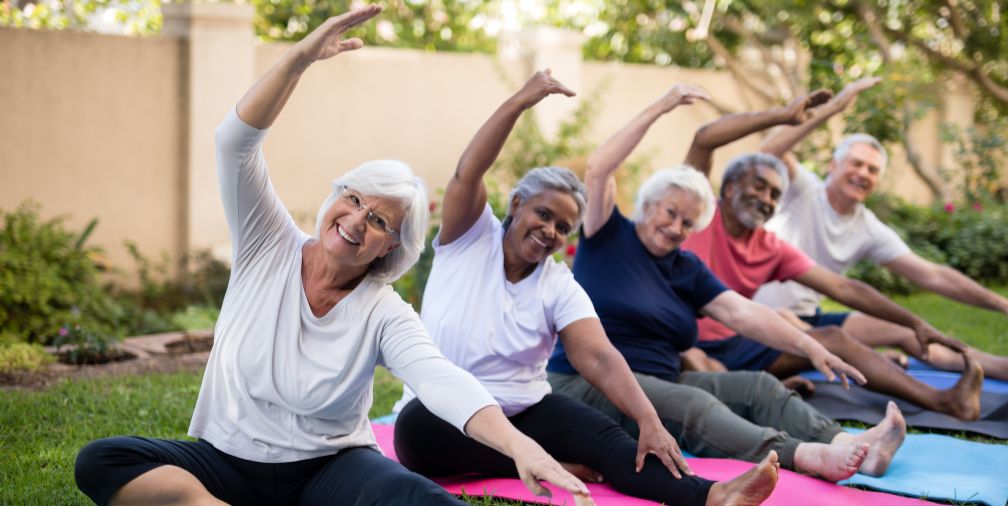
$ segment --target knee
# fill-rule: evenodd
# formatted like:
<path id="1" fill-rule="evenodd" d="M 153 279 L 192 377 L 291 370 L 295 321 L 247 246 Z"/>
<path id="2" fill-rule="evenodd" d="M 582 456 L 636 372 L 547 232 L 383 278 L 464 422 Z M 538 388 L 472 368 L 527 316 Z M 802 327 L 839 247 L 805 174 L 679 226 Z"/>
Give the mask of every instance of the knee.
<path id="1" fill-rule="evenodd" d="M 96 440 L 89 443 L 82 448 L 77 455 L 74 467 L 74 478 L 79 489 L 93 499 L 108 475 L 108 468 L 113 462 L 121 460 L 129 438 L 119 436 Z"/>
<path id="2" fill-rule="evenodd" d="M 780 379 L 773 375 L 764 371 L 750 373 L 754 375 L 750 384 L 755 385 L 755 393 L 757 396 L 769 394 L 777 396 L 784 395 L 789 395 L 793 392 L 787 388 L 781 383 Z"/>
<path id="3" fill-rule="evenodd" d="M 811 335 L 825 347 L 835 353 L 837 349 L 848 348 L 857 344 L 855 340 L 845 331 L 841 327 L 835 326 L 826 326 L 815 330 Z"/>

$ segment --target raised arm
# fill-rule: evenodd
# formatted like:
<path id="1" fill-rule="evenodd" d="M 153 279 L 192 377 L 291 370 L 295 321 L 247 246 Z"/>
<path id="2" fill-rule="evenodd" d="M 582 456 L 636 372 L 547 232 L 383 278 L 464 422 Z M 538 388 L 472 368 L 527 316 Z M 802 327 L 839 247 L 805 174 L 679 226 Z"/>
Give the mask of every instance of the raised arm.
<path id="1" fill-rule="evenodd" d="M 461 156 L 454 174 L 446 187 L 439 240 L 441 244 L 448 244 L 462 235 L 477 220 L 487 201 L 487 194 L 483 179 L 502 149 L 503 145 L 521 114 L 550 94 L 575 95 L 551 75 L 550 69 L 534 74 L 519 91 L 505 101 L 491 116 L 477 132 Z"/>
<path id="2" fill-rule="evenodd" d="M 248 90 L 237 106 L 237 114 L 244 122 L 258 129 L 262 129 L 270 127 L 284 107 L 303 73 L 315 61 L 324 60 L 343 52 L 361 48 L 364 43 L 358 38 L 344 40 L 342 36 L 349 29 L 364 22 L 380 13 L 382 9 L 379 5 L 368 5 L 329 19 L 292 47 L 261 79 Z"/>
<path id="3" fill-rule="evenodd" d="M 818 90 L 809 94 L 798 97 L 785 106 L 772 108 L 765 111 L 744 113 L 736 113 L 725 115 L 700 127 L 697 131 L 684 162 L 709 176 L 711 168 L 713 152 L 720 147 L 751 134 L 780 124 L 795 125 L 803 123 L 811 117 L 810 110 L 828 101 L 833 96 L 830 90 Z"/>
<path id="4" fill-rule="evenodd" d="M 845 86 L 842 91 L 825 104 L 817 108 L 808 120 L 797 125 L 779 128 L 766 137 L 761 147 L 762 151 L 774 155 L 788 162 L 788 152 L 811 132 L 824 123 L 830 118 L 848 107 L 860 93 L 874 86 L 880 82 L 882 78 L 870 77 L 855 81 Z M 793 163 L 787 163 L 791 179 L 795 176 Z"/>
<path id="5" fill-rule="evenodd" d="M 609 341 L 599 320 L 595 318 L 586 318 L 570 324 L 559 332 L 559 337 L 572 365 L 589 383 L 600 391 L 623 413 L 637 422 L 640 431 L 638 450 L 636 458 L 636 471 L 641 472 L 647 453 L 656 455 L 676 478 L 682 478 L 679 469 L 688 474 L 693 475 L 675 440 L 665 428 L 652 404 L 637 381 L 623 356 Z"/>
<path id="6" fill-rule="evenodd" d="M 768 307 L 750 300 L 733 291 L 729 290 L 719 295 L 701 309 L 702 313 L 715 319 L 738 333 L 760 342 L 770 347 L 809 359 L 814 367 L 832 381 L 839 375 L 843 384 L 847 387 L 849 376 L 862 385 L 866 383 L 866 379 L 861 372 L 827 350 L 817 341 L 789 323 L 775 311 Z"/>
<path id="7" fill-rule="evenodd" d="M 960 341 L 944 335 L 924 320 L 893 301 L 865 283 L 839 275 L 820 266 L 816 266 L 795 280 L 847 306 L 872 316 L 912 329 L 915 333 L 925 356 L 930 342 L 939 343 L 961 352 L 966 350 L 967 346 Z"/>
<path id="8" fill-rule="evenodd" d="M 616 186 L 614 173 L 641 141 L 646 132 L 657 119 L 682 104 L 691 104 L 697 100 L 709 100 L 709 95 L 703 90 L 694 86 L 682 84 L 676 84 L 661 97 L 638 114 L 630 122 L 600 145 L 588 159 L 585 178 L 588 206 L 583 225 L 585 236 L 589 237 L 599 230 L 611 214 L 615 205 L 616 197 Z"/>

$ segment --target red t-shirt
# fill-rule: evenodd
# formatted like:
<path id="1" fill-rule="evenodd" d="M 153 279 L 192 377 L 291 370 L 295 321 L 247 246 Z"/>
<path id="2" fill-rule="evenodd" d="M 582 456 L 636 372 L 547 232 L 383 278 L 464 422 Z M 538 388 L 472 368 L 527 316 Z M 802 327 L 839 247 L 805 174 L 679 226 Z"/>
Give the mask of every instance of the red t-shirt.
<path id="1" fill-rule="evenodd" d="M 719 206 L 710 225 L 703 231 L 691 234 L 682 245 L 682 249 L 690 251 L 697 255 L 726 286 L 747 298 L 752 298 L 760 286 L 771 281 L 786 281 L 802 275 L 816 265 L 806 254 L 777 237 L 774 233 L 759 227 L 746 237 L 732 238 L 725 229 Z M 711 318 L 701 318 L 699 322 L 699 341 L 721 340 L 732 336 L 737 333 Z"/>

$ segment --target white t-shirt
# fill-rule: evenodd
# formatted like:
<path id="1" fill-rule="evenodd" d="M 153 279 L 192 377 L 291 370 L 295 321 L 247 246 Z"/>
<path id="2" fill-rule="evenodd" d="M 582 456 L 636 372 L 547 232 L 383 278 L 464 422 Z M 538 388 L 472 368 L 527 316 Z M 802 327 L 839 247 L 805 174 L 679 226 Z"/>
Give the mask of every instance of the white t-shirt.
<path id="1" fill-rule="evenodd" d="M 261 146 L 266 130 L 258 130 L 242 122 L 233 110 L 217 129 L 218 174 L 221 194 L 232 239 L 233 265 L 226 295 L 215 330 L 215 339 L 189 430 L 191 436 L 204 439 L 223 452 L 249 461 L 277 463 L 297 461 L 333 454 L 350 447 L 369 446 L 379 451 L 367 417 L 371 403 L 374 366 L 384 364 L 413 388 L 432 411 L 461 430 L 468 419 L 481 408 L 496 403 L 474 378 L 446 360 L 433 344 L 414 310 L 388 286 L 376 283 L 369 276 L 322 318 L 312 315 L 301 280 L 302 248 L 311 237 L 299 230 L 272 188 Z"/>
<path id="2" fill-rule="evenodd" d="M 800 249 L 821 266 L 840 274 L 862 259 L 879 264 L 887 263 L 909 252 L 909 248 L 897 233 L 883 223 L 862 204 L 858 204 L 851 214 L 840 215 L 829 203 L 826 192 L 826 182 L 799 164 L 796 176 L 781 201 L 774 217 L 766 223 L 766 228 L 776 233 L 778 237 Z M 822 296 L 810 288 L 792 281 L 782 283 L 776 282 L 765 284 L 754 297 L 755 301 L 774 307 L 785 307 L 802 316 L 813 315 L 820 304 Z"/>
<path id="3" fill-rule="evenodd" d="M 495 398 L 507 416 L 512 416 L 535 404 L 551 392 L 545 368 L 556 342 L 558 332 L 575 321 L 597 317 L 591 302 L 566 265 L 548 257 L 532 274 L 517 283 L 508 282 L 504 273 L 503 228 L 488 204 L 478 219 L 466 233 L 448 245 L 440 245 L 438 236 L 434 242 L 435 255 L 423 300 L 421 317 L 434 341 L 448 359 L 473 374 Z M 404 395 L 397 408 L 401 407 L 414 396 L 405 388 Z"/>

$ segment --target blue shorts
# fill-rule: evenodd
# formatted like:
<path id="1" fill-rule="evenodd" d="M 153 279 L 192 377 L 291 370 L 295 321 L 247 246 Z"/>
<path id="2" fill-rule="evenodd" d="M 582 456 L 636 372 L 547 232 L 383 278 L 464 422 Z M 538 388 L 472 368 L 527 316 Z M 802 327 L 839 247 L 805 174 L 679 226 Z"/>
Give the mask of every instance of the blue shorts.
<path id="1" fill-rule="evenodd" d="M 815 328 L 827 326 L 842 326 L 851 313 L 849 312 L 822 312 L 821 308 L 816 308 L 815 314 L 811 316 L 803 316 L 798 317 Z"/>
<path id="2" fill-rule="evenodd" d="M 714 341 L 698 341 L 696 346 L 709 356 L 723 363 L 727 369 L 734 371 L 739 370 L 761 371 L 769 368 L 782 352 L 746 337 L 740 335 L 736 335 L 726 339 Z"/>

